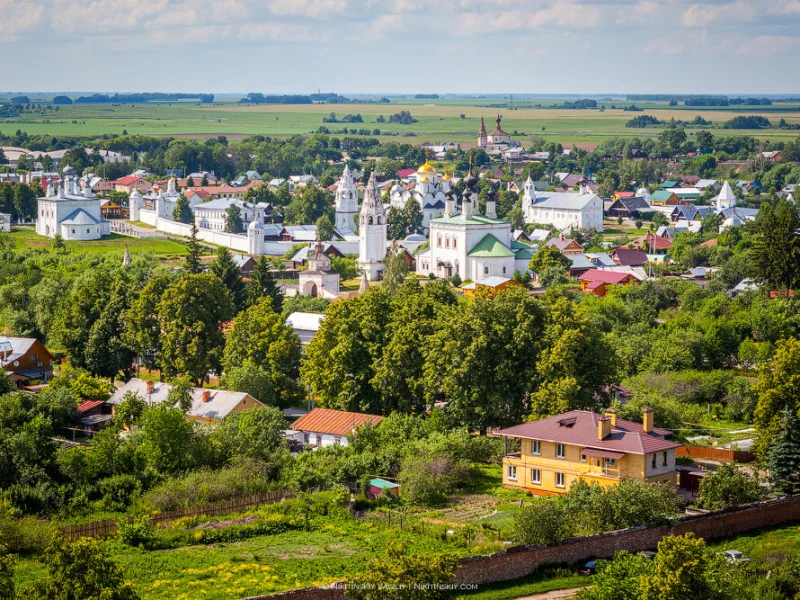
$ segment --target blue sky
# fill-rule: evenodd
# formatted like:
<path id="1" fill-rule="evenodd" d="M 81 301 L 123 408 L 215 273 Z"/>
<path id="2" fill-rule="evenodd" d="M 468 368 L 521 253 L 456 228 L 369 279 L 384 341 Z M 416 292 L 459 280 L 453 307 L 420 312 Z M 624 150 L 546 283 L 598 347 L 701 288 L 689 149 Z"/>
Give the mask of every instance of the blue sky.
<path id="1" fill-rule="evenodd" d="M 0 0 L 0 89 L 4 91 L 145 91 L 305 93 L 321 90 L 342 93 L 630 93 L 655 92 L 708 93 L 800 93 L 800 0 L 677 1 L 673 0 L 315 0 Z"/>

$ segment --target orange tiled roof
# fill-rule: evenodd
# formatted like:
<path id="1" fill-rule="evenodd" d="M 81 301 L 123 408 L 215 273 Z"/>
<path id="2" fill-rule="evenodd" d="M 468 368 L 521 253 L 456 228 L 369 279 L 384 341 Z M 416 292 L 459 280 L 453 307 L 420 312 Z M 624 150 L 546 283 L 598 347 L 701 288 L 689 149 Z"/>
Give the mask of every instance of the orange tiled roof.
<path id="1" fill-rule="evenodd" d="M 292 427 L 294 431 L 305 431 L 335 435 L 348 435 L 355 429 L 369 423 L 376 425 L 382 420 L 382 416 L 320 408 L 316 408 L 297 420 Z"/>

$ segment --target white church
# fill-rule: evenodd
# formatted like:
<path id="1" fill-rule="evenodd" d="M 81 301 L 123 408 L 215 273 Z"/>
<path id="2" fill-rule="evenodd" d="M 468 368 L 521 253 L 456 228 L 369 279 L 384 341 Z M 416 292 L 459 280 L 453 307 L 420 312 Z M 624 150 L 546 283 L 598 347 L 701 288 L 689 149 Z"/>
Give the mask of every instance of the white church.
<path id="1" fill-rule="evenodd" d="M 417 169 L 416 180 L 412 190 L 404 190 L 399 184 L 395 184 L 391 189 L 389 194 L 390 206 L 400 209 L 404 209 L 409 199 L 417 200 L 423 216 L 422 223 L 423 230 L 427 231 L 430 222 L 444 214 L 447 193 L 451 191 L 450 179 L 449 175 L 442 175 L 427 161 Z"/>
<path id="2" fill-rule="evenodd" d="M 91 186 L 87 185 L 81 190 L 77 179 L 68 176 L 60 180 L 55 187 L 49 182 L 46 188 L 46 196 L 38 199 L 36 226 L 37 234 L 53 238 L 58 234 L 65 240 L 96 240 L 111 233 L 110 222 L 101 217 L 101 199 L 93 197 Z"/>
<path id="3" fill-rule="evenodd" d="M 523 186 L 522 205 L 523 217 L 526 223 L 531 223 L 551 225 L 561 230 L 593 228 L 598 231 L 603 231 L 603 201 L 601 197 L 583 185 L 579 192 L 537 192 L 530 175 Z"/>
<path id="4" fill-rule="evenodd" d="M 336 190 L 334 194 L 335 216 L 335 222 L 334 226 L 337 232 L 344 236 L 354 233 L 359 209 L 358 204 L 358 194 L 349 168 L 346 164 L 342 175 L 338 182 Z"/>
<path id="5" fill-rule="evenodd" d="M 375 281 L 380 279 L 384 266 L 384 262 L 387 252 L 387 221 L 386 212 L 375 179 L 375 175 L 373 170 L 365 190 L 364 198 L 359 215 L 359 257 L 357 263 L 358 268 L 365 274 L 368 281 Z"/>
<path id="6" fill-rule="evenodd" d="M 519 145 L 517 142 L 512 141 L 510 135 L 504 131 L 501 126 L 501 118 L 499 113 L 496 120 L 496 129 L 492 132 L 488 134 L 482 117 L 477 139 L 477 146 L 482 149 L 488 154 L 496 155 L 504 152 Z"/>
<path id="7" fill-rule="evenodd" d="M 457 273 L 462 280 L 479 281 L 491 276 L 512 277 L 517 269 L 525 273 L 532 254 L 520 244 L 512 240 L 512 224 L 496 217 L 496 201 L 493 194 L 487 199 L 485 216 L 478 213 L 478 193 L 473 189 L 477 179 L 471 174 L 466 178 L 461 212 L 457 213 L 453 195 L 448 196 L 443 218 L 432 220 L 429 227 L 429 247 L 416 256 L 416 273 L 425 276 L 432 274 L 438 277 L 451 278 Z"/>

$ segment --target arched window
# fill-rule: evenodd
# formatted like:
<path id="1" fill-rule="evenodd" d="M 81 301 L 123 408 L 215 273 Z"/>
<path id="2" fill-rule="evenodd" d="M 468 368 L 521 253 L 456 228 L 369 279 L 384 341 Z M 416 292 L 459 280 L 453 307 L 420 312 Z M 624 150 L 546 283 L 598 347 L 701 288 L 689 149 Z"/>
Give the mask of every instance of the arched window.
<path id="1" fill-rule="evenodd" d="M 368 224 L 371 225 L 373 224 L 373 219 L 371 215 L 369 218 L 368 216 Z"/>
<path id="2" fill-rule="evenodd" d="M 441 234 L 437 234 L 437 247 L 440 248 L 442 247 L 442 238 Z"/>
<path id="3" fill-rule="evenodd" d="M 457 237 L 454 236 L 453 239 L 453 249 L 456 249 L 457 247 Z"/>
<path id="4" fill-rule="evenodd" d="M 445 237 L 445 248 L 450 248 L 450 239 L 449 235 Z"/>

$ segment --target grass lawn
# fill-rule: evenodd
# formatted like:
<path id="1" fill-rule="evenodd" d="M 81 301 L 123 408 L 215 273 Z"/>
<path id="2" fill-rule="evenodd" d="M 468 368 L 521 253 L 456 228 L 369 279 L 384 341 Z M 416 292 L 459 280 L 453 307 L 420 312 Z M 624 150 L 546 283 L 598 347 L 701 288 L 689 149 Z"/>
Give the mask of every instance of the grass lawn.
<path id="1" fill-rule="evenodd" d="M 422 553 L 450 550 L 463 557 L 469 553 L 465 548 L 448 544 L 430 537 L 377 527 L 370 523 L 358 521 L 335 521 L 317 525 L 313 531 L 296 531 L 256 537 L 237 542 L 189 546 L 171 550 L 151 551 L 127 547 L 115 542 L 110 543 L 111 557 L 120 566 L 143 600 L 203 599 L 226 600 L 308 586 L 316 586 L 338 581 L 363 569 L 368 560 L 383 553 L 389 540 L 400 540 L 407 543 L 411 552 Z M 16 580 L 18 586 L 24 586 L 43 576 L 46 570 L 42 563 L 25 558 L 18 564 Z"/>
<path id="2" fill-rule="evenodd" d="M 167 258 L 185 255 L 186 250 L 184 244 L 168 238 L 135 238 L 116 234 L 112 234 L 99 240 L 91 241 L 65 241 L 66 247 L 71 250 L 79 250 L 85 253 L 119 253 L 121 258 L 127 245 L 133 257 L 136 252 L 151 252 L 162 257 Z M 52 244 L 52 239 L 36 234 L 33 227 L 22 226 L 24 227 L 13 227 L 11 233 L 2 236 L 17 247 L 51 248 Z"/>
<path id="3" fill-rule="evenodd" d="M 800 525 L 796 523 L 752 531 L 739 535 L 712 541 L 708 544 L 713 550 L 721 552 L 728 549 L 736 549 L 747 555 L 752 560 L 751 565 L 767 565 L 782 561 L 789 556 L 800 553 Z"/>

